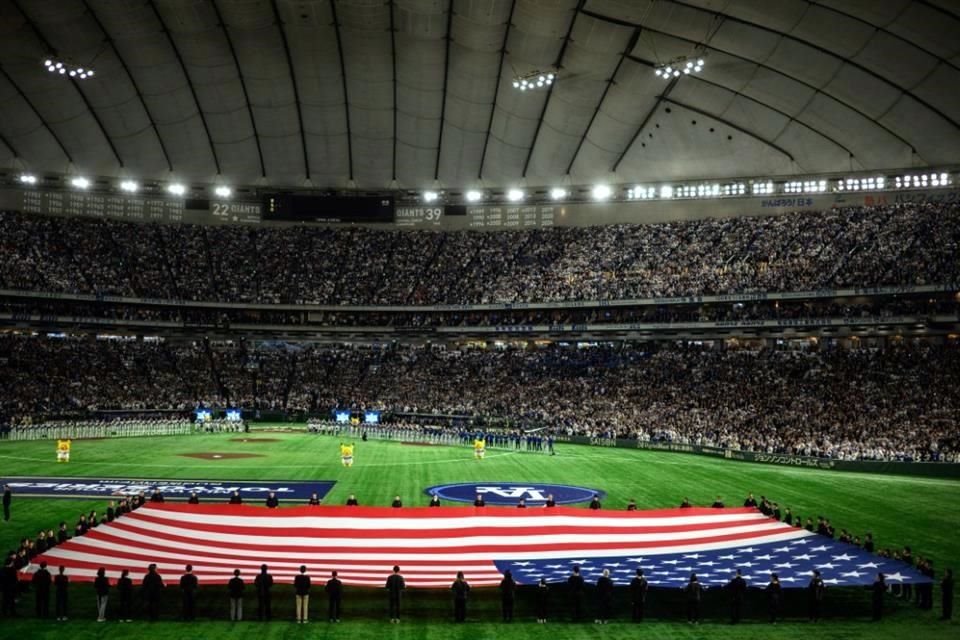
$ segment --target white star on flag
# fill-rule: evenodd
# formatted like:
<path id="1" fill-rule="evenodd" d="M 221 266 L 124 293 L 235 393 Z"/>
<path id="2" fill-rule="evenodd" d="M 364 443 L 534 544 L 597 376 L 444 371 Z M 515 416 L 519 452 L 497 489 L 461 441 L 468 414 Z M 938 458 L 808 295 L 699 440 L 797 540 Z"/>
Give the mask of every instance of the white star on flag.
<path id="1" fill-rule="evenodd" d="M 801 554 L 803 555 L 793 556 L 793 560 L 809 560 L 813 557 L 807 554 Z"/>
<path id="2" fill-rule="evenodd" d="M 821 546 L 815 547 L 810 549 L 810 551 L 815 552 L 820 552 L 825 551 L 830 547 L 823 545 L 819 545 Z"/>
<path id="3" fill-rule="evenodd" d="M 857 567 L 860 568 L 877 568 L 880 566 L 872 562 L 868 562 L 870 563 L 858 564 Z"/>
<path id="4" fill-rule="evenodd" d="M 858 577 L 862 575 L 865 575 L 865 572 L 852 571 L 850 572 L 844 572 L 840 573 L 841 577 Z"/>
<path id="5" fill-rule="evenodd" d="M 838 561 L 849 561 L 853 559 L 854 558 L 850 556 L 845 553 L 844 554 L 837 556 L 832 556 L 833 560 Z"/>
<path id="6" fill-rule="evenodd" d="M 755 556 L 754 559 L 757 560 L 771 560 L 772 556 L 768 554 L 764 554 L 766 555 Z"/>
<path id="7" fill-rule="evenodd" d="M 685 558 L 699 559 L 702 555 L 694 553 L 696 554 L 687 554 L 683 555 L 683 558 L 687 559 Z"/>
<path id="8" fill-rule="evenodd" d="M 814 565 L 819 569 L 833 569 L 836 567 L 831 563 L 824 563 L 826 564 Z"/>
<path id="9" fill-rule="evenodd" d="M 899 572 L 889 574 L 885 576 L 885 580 L 896 580 L 901 582 L 906 578 Z"/>

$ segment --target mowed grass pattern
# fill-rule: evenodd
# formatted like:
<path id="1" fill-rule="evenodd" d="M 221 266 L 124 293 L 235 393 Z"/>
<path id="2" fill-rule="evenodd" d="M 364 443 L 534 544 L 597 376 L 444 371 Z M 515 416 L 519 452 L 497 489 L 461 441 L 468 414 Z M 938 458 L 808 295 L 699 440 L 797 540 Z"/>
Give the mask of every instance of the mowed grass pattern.
<path id="1" fill-rule="evenodd" d="M 764 494 L 803 517 L 822 515 L 857 534 L 872 531 L 878 547 L 911 545 L 916 555 L 933 557 L 939 576 L 945 567 L 960 567 L 960 481 L 799 469 L 736 462 L 692 455 L 560 445 L 556 456 L 491 449 L 485 461 L 475 461 L 468 447 L 422 447 L 382 441 L 357 442 L 356 464 L 347 470 L 339 463 L 337 438 L 300 433 L 254 433 L 245 437 L 276 438 L 274 443 L 243 442 L 240 434 L 75 441 L 70 464 L 56 464 L 53 441 L 0 442 L 0 475 L 237 480 L 336 480 L 324 502 L 341 505 L 352 492 L 366 505 L 388 505 L 396 493 L 410 506 L 427 504 L 426 486 L 458 482 L 542 482 L 595 487 L 606 491 L 605 509 L 622 509 L 631 497 L 643 508 L 674 507 L 687 495 L 694 504 L 709 504 L 718 494 L 731 506 L 741 504 L 746 493 Z M 957 637 L 957 625 L 939 622 L 939 598 L 934 612 L 919 612 L 911 606 L 891 600 L 892 613 L 879 625 L 867 623 L 858 609 L 856 619 L 832 620 L 815 625 L 792 620 L 774 627 L 761 622 L 764 611 L 754 611 L 750 623 L 733 628 L 725 623 L 724 595 L 708 593 L 721 612 L 698 627 L 656 617 L 638 629 L 625 620 L 628 612 L 621 607 L 616 622 L 602 627 L 552 621 L 546 628 L 532 622 L 530 612 L 518 607 L 518 623 L 497 625 L 496 592 L 475 593 L 468 626 L 451 624 L 443 594 L 408 594 L 413 612 L 399 627 L 381 620 L 379 592 L 347 593 L 347 619 L 337 627 L 318 622 L 302 628 L 287 621 L 286 609 L 293 606 L 284 588 L 275 595 L 275 621 L 269 625 L 201 620 L 189 625 L 173 621 L 178 610 L 175 597 L 170 599 L 164 622 L 96 625 L 91 587 L 77 584 L 72 591 L 72 620 L 66 625 L 26 618 L 0 623 L 0 638 L 56 638 L 67 632 L 73 638 L 286 638 L 290 637 L 373 638 L 574 638 L 765 638 L 950 638 Z M 0 526 L 0 549 L 14 548 L 21 537 L 34 536 L 39 528 L 53 528 L 63 519 L 72 527 L 79 513 L 106 507 L 106 500 L 14 498 L 13 520 Z M 181 456 L 199 452 L 262 454 L 260 458 L 201 460 Z M 225 620 L 226 600 L 217 586 L 202 595 L 222 607 Z M 325 600 L 319 592 L 314 597 L 314 619 L 322 617 Z M 31 594 L 19 606 L 21 616 L 32 614 Z M 252 594 L 247 601 L 247 618 L 253 613 Z"/>

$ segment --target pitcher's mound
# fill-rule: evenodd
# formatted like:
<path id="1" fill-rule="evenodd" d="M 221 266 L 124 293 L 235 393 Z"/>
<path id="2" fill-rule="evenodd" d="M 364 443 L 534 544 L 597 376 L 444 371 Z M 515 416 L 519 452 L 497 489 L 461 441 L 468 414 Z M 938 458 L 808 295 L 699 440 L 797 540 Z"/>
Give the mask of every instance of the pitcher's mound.
<path id="1" fill-rule="evenodd" d="M 195 453 L 189 453 L 177 454 L 184 457 L 207 460 L 219 460 L 240 459 L 261 457 L 265 457 L 261 454 L 241 453 L 229 453 L 207 452 L 197 452 Z"/>

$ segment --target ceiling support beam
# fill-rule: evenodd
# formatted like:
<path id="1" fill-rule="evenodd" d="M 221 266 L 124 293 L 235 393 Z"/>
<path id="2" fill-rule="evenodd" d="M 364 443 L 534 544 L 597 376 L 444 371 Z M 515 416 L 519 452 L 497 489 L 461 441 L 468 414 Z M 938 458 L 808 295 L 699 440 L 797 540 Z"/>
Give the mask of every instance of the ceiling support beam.
<path id="1" fill-rule="evenodd" d="M 344 97 L 344 105 L 346 122 L 347 138 L 348 166 L 348 177 L 350 182 L 353 182 L 354 178 L 352 148 L 352 137 L 350 117 L 350 111 L 348 91 L 348 84 L 339 23 L 337 16 L 336 5 L 336 0 L 329 0 L 335 32 L 338 53 L 341 72 L 342 88 Z"/>
<path id="2" fill-rule="evenodd" d="M 44 129 L 48 131 L 55 142 L 56 142 L 68 163 L 73 163 L 73 159 L 70 153 L 64 145 L 62 141 L 56 133 L 43 117 L 19 86 L 4 68 L 0 65 L 0 74 L 13 88 L 18 95 L 30 109 Z"/>
<path id="3" fill-rule="evenodd" d="M 478 180 L 482 180 L 485 160 L 498 98 L 503 72 L 505 57 L 507 53 L 507 45 L 517 0 L 512 0 L 509 14 L 506 23 L 501 47 L 496 81 L 493 98 L 491 104 L 490 113 L 481 156 L 478 173 Z"/>
<path id="4" fill-rule="evenodd" d="M 229 30 L 223 18 L 216 0 L 211 0 L 211 4 L 216 16 L 218 24 L 223 33 L 236 69 L 249 116 L 258 154 L 259 164 L 261 171 L 261 177 L 266 177 L 266 172 L 263 154 L 252 106 L 244 77 Z"/>
<path id="5" fill-rule="evenodd" d="M 454 12 L 453 7 L 453 0 L 449 0 L 448 5 L 445 44 L 444 75 L 442 90 L 442 97 L 440 123 L 439 129 L 437 150 L 434 175 L 434 181 L 439 180 L 439 175 L 446 107 L 450 60 L 450 50 L 452 39 L 452 20 Z"/>
<path id="6" fill-rule="evenodd" d="M 393 134 L 391 174 L 392 176 L 392 181 L 396 182 L 397 178 L 397 158 L 398 136 L 398 89 L 397 66 L 396 36 L 395 17 L 395 0 L 389 0 L 390 24 L 390 32 L 392 75 L 392 88 L 393 96 L 392 100 L 393 108 Z"/>
<path id="7" fill-rule="evenodd" d="M 155 3 L 155 0 L 147 0 L 147 4 L 150 8 L 161 26 L 161 30 L 164 34 L 178 62 L 194 101 L 199 116 L 206 135 L 217 175 L 221 175 L 221 167 L 204 112 L 201 106 L 197 95 L 196 90 L 179 50 L 176 45 L 171 32 L 167 27 Z"/>
<path id="8" fill-rule="evenodd" d="M 296 109 L 301 145 L 305 175 L 306 179 L 310 181 L 311 173 L 305 131 L 298 85 L 295 68 L 293 62 L 284 26 L 276 0 L 271 0 L 271 6 L 277 28 L 279 32 L 285 55 L 294 96 L 294 101 Z"/>
<path id="9" fill-rule="evenodd" d="M 668 82 L 665 89 L 657 98 L 653 105 L 642 120 L 630 140 L 621 152 L 611 168 L 611 172 L 616 172 L 624 159 L 664 100 L 666 100 L 669 94 L 678 82 L 679 78 L 674 78 Z"/>

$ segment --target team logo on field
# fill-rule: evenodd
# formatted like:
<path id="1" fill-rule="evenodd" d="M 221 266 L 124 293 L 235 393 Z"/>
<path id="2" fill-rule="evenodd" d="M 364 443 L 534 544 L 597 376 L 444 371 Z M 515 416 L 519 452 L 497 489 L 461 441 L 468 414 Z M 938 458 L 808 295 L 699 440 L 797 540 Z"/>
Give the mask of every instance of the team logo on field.
<path id="1" fill-rule="evenodd" d="M 436 495 L 441 499 L 473 503 L 479 494 L 487 505 L 517 505 L 522 498 L 527 505 L 535 506 L 543 505 L 551 494 L 556 504 L 569 504 L 589 501 L 594 495 L 605 496 L 605 492 L 597 489 L 556 484 L 520 483 L 504 483 L 490 482 L 486 483 L 465 483 L 431 486 L 424 491 L 429 495 Z"/>

